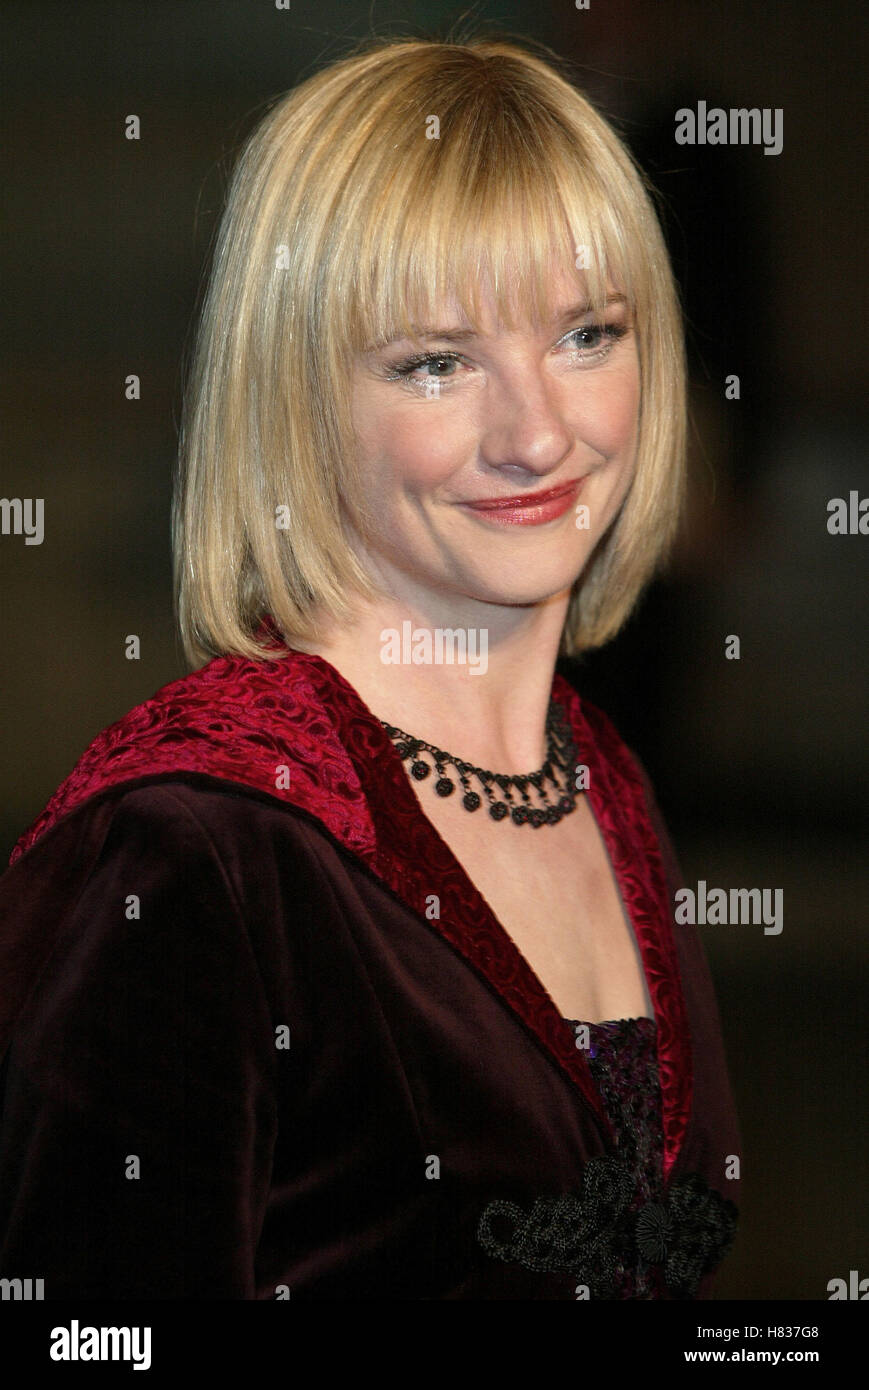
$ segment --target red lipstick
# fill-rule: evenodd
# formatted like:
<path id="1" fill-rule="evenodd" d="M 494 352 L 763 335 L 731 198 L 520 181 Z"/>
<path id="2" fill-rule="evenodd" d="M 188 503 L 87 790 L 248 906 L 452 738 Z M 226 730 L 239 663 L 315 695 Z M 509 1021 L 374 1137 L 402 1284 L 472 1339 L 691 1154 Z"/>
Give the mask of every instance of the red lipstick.
<path id="1" fill-rule="evenodd" d="M 544 491 L 505 498 L 495 498 L 460 504 L 484 519 L 502 525 L 539 525 L 555 519 L 563 515 L 573 503 L 584 479 L 575 479 L 567 483 Z"/>

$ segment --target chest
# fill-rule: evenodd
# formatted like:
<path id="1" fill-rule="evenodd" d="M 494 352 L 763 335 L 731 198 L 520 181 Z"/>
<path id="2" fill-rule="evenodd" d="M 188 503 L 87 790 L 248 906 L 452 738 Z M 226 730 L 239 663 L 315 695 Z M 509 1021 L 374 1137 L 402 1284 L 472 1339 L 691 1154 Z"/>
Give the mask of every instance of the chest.
<path id="1" fill-rule="evenodd" d="M 606 849 L 586 797 L 578 798 L 575 811 L 557 824 L 536 829 L 467 814 L 459 804 L 419 797 L 421 806 L 565 1018 L 595 1021 L 653 1015 L 642 960 Z"/>

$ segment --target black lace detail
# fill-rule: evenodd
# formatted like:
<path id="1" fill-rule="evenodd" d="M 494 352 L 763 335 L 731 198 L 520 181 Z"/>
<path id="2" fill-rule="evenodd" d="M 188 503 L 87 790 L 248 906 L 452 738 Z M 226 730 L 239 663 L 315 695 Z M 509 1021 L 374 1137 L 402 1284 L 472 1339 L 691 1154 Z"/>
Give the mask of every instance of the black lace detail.
<path id="1" fill-rule="evenodd" d="M 566 1272 L 579 1284 L 586 1284 L 593 1298 L 652 1297 L 652 1284 L 662 1285 L 673 1298 L 690 1298 L 696 1294 L 701 1278 L 717 1266 L 732 1245 L 737 1225 L 737 1208 L 695 1174 L 676 1180 L 663 1199 L 632 1209 L 636 1188 L 631 1165 L 618 1158 L 594 1157 L 585 1166 L 581 1194 L 536 1198 L 529 1214 L 518 1203 L 498 1198 L 488 1203 L 478 1225 L 477 1240 L 488 1255 L 506 1261 L 515 1261 L 536 1272 Z"/>
<path id="2" fill-rule="evenodd" d="M 656 1045 L 656 1024 L 652 1018 L 641 1017 L 583 1024 L 578 1020 L 567 1020 L 574 1034 L 581 1026 L 588 1030 L 588 1064 L 614 1133 L 614 1156 L 627 1164 L 634 1188 L 629 1211 L 661 1202 L 664 1188 L 662 1108 Z M 660 1296 L 663 1282 L 653 1263 L 642 1258 L 632 1265 L 616 1268 L 616 1283 L 608 1295 L 615 1298 L 644 1299 Z"/>
<path id="3" fill-rule="evenodd" d="M 656 1047 L 656 1025 L 650 1018 L 633 1018 L 586 1025 L 590 1030 L 591 1046 L 587 1054 L 589 1067 L 615 1135 L 617 1155 L 629 1164 L 634 1177 L 637 1205 L 657 1201 L 663 1189 L 663 1151 L 662 1106 Z M 577 1020 L 567 1020 L 573 1031 L 582 1024 Z"/>

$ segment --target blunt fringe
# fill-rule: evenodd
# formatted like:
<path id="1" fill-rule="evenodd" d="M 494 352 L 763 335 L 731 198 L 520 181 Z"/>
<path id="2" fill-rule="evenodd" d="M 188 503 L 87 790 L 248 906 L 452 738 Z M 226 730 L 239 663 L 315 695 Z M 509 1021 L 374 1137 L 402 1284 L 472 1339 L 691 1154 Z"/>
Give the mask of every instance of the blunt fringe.
<path id="1" fill-rule="evenodd" d="M 633 315 L 641 372 L 635 475 L 621 508 L 573 586 L 559 651 L 568 656 L 602 644 L 616 634 L 672 544 L 684 490 L 685 380 L 682 317 L 670 265 L 648 185 L 618 135 L 580 92 L 548 62 L 511 40 L 474 39 L 466 43 L 380 39 L 309 78 L 273 103 L 242 149 L 231 178 L 185 384 L 172 517 L 175 608 L 186 657 L 193 666 L 217 655 L 280 656 L 255 636 L 262 618 L 270 613 L 287 644 L 316 638 L 315 611 L 351 620 L 354 596 L 378 593 L 349 546 L 348 522 L 365 539 L 372 524 L 355 461 L 348 388 L 354 354 L 428 321 L 442 296 L 453 295 L 474 328 L 480 327 L 480 291 L 487 282 L 506 326 L 552 318 L 552 265 L 583 266 L 590 304 L 602 314 L 609 281 L 626 296 Z M 427 119 L 437 112 L 440 138 L 426 138 Z"/>

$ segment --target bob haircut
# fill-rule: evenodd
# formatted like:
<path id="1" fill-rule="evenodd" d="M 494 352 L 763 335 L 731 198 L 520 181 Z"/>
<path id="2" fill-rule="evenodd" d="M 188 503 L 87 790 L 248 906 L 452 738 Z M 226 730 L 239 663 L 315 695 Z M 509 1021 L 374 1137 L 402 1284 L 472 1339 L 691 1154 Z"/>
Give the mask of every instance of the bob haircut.
<path id="1" fill-rule="evenodd" d="M 350 420 L 350 375 L 355 354 L 429 322 L 439 300 L 450 294 L 479 332 L 479 284 L 486 277 L 503 323 L 550 321 L 559 306 L 550 303 L 553 265 L 581 270 L 590 309 L 602 316 L 609 284 L 627 297 L 639 354 L 640 396 L 635 473 L 625 499 L 572 588 L 559 652 L 567 656 L 602 644 L 617 633 L 674 538 L 684 489 L 685 397 L 682 317 L 668 256 L 646 182 L 613 129 L 552 65 L 511 41 L 478 38 L 459 44 L 420 40 L 375 40 L 278 97 L 245 144 L 233 173 L 192 353 L 181 421 L 178 472 L 172 506 L 175 603 L 185 653 L 192 664 L 230 652 L 257 658 L 283 655 L 255 630 L 270 613 L 287 644 L 316 638 L 316 606 L 341 621 L 352 620 L 353 593 L 374 597 L 379 592 L 352 550 L 346 522 L 366 541 L 369 521 Z"/>

